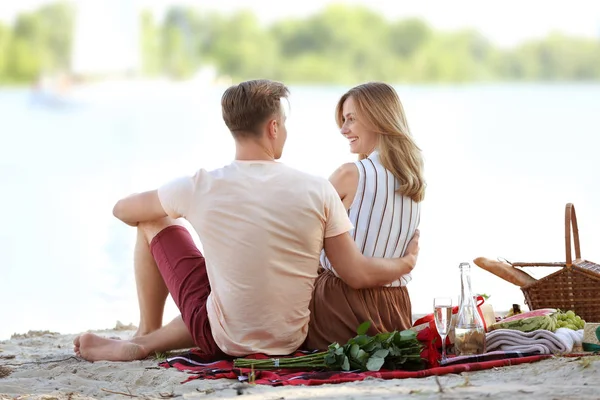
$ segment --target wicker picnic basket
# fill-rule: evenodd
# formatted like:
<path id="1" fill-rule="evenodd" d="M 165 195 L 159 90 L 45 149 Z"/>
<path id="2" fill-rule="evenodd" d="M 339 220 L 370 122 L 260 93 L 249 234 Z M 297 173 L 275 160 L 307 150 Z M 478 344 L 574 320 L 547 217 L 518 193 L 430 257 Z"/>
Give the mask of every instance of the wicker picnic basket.
<path id="1" fill-rule="evenodd" d="M 565 230 L 566 262 L 510 263 L 515 267 L 562 267 L 561 269 L 547 276 L 525 286 L 521 287 L 526 303 L 531 310 L 543 308 L 557 308 L 564 311 L 571 310 L 588 322 L 600 322 L 600 265 L 581 258 L 578 228 L 574 205 L 568 202 L 565 212 Z M 573 237 L 575 252 L 575 260 L 572 259 L 571 248 L 571 237 Z"/>

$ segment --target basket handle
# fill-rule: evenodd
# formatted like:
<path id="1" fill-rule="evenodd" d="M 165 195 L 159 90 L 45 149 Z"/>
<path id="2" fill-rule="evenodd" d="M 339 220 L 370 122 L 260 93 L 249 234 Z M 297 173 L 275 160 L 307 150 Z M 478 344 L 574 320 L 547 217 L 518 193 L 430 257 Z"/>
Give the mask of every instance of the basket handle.
<path id="1" fill-rule="evenodd" d="M 569 267 L 572 265 L 571 242 L 571 226 L 574 241 L 575 253 L 575 259 L 581 259 L 580 246 L 579 235 L 578 231 L 577 220 L 574 205 L 571 203 L 567 203 L 565 211 L 565 235 L 566 257 L 566 266 Z"/>

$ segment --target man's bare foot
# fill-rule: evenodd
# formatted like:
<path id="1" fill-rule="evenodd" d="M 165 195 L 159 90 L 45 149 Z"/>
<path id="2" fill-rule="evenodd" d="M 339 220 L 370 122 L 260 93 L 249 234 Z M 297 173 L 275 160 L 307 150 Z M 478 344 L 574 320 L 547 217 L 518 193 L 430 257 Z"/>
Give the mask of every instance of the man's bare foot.
<path id="1" fill-rule="evenodd" d="M 102 360 L 113 361 L 127 361 L 145 359 L 149 354 L 141 345 L 124 340 L 117 340 L 105 338 L 99 336 L 91 333 L 85 333 L 75 338 L 74 343 L 74 350 L 77 355 L 89 361 L 98 361 Z"/>
<path id="2" fill-rule="evenodd" d="M 80 357 L 80 351 L 79 353 L 80 345 L 80 339 L 81 335 L 80 335 L 76 337 L 73 342 L 74 346 L 74 351 L 76 355 Z"/>

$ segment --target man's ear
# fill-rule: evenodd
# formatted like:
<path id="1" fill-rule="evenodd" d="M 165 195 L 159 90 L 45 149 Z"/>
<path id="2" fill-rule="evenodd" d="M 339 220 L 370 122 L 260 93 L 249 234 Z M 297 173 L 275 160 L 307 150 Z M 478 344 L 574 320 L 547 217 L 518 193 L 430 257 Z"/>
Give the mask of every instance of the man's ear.
<path id="1" fill-rule="evenodd" d="M 273 119 L 269 121 L 267 125 L 268 129 L 268 135 L 270 139 L 274 139 L 277 137 L 278 131 L 278 124 L 276 119 Z"/>

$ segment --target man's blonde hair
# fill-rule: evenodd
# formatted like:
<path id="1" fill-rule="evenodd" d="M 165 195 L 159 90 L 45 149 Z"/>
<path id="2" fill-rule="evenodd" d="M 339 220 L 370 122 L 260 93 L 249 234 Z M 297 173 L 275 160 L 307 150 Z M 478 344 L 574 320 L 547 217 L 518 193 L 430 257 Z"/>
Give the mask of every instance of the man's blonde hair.
<path id="1" fill-rule="evenodd" d="M 259 129 L 260 125 L 270 118 L 275 117 L 277 118 L 282 116 L 282 107 L 281 100 L 288 97 L 289 93 L 289 89 L 283 84 L 278 82 L 267 80 L 250 80 L 230 87 L 224 92 L 221 102 L 224 122 L 232 133 L 234 137 L 259 137 L 261 133 Z"/>

